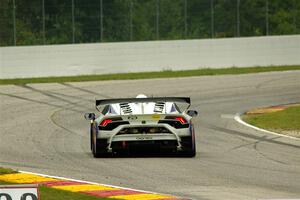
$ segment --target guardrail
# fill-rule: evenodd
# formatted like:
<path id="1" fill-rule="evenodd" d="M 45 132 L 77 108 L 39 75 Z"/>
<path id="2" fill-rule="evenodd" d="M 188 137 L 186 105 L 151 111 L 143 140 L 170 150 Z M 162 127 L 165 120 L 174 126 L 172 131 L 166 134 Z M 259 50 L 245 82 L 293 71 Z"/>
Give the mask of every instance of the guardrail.
<path id="1" fill-rule="evenodd" d="M 77 75 L 100 74 L 172 70 L 182 70 L 204 68 L 223 68 L 235 66 L 240 67 L 282 65 L 295 65 L 300 64 L 300 35 L 292 35 L 288 36 L 276 36 L 237 38 L 215 39 L 189 40 L 161 41 L 139 42 L 105 43 L 62 45 L 40 46 L 0 47 L 0 79 L 34 77 L 64 76 Z"/>

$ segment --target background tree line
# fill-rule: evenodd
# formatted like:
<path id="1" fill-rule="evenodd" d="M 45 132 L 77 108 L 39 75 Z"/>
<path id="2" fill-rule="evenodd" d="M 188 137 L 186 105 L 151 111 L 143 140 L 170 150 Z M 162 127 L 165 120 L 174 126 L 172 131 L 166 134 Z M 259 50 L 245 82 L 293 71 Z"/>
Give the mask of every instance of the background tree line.
<path id="1" fill-rule="evenodd" d="M 300 34 L 300 0 L 29 0 L 0 0 L 0 46 L 80 43 L 107 42 L 132 41 L 162 40 L 208 38 L 237 37 L 252 36 Z"/>

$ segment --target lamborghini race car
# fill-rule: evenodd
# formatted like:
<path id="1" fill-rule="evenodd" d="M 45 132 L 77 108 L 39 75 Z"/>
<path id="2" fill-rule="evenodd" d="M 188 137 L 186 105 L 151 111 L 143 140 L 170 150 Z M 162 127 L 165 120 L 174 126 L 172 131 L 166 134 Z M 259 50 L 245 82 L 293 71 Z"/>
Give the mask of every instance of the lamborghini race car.
<path id="1" fill-rule="evenodd" d="M 194 157 L 196 153 L 195 136 L 194 128 L 192 122 L 192 118 L 198 115 L 196 110 L 187 110 L 190 107 L 191 101 L 189 97 L 152 97 L 148 98 L 144 95 L 139 95 L 135 98 L 130 98 L 108 99 L 96 100 L 96 109 L 100 112 L 96 115 L 95 113 L 86 113 L 85 118 L 91 122 L 90 127 L 90 140 L 91 150 L 94 157 L 105 157 L 113 153 L 122 152 L 129 152 L 135 150 L 164 151 L 174 153 L 188 157 Z"/>

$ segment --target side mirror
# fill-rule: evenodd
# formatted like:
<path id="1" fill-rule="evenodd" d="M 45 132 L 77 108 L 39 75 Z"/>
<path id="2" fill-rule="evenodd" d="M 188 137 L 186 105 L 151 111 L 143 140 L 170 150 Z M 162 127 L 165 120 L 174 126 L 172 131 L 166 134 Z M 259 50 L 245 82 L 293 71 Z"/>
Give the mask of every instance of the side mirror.
<path id="1" fill-rule="evenodd" d="M 185 113 L 188 113 L 186 114 L 192 117 L 196 117 L 198 114 L 199 113 L 195 110 L 189 110 Z"/>
<path id="2" fill-rule="evenodd" d="M 95 118 L 95 114 L 93 113 L 85 113 L 84 116 L 85 119 L 88 120 L 94 120 Z"/>

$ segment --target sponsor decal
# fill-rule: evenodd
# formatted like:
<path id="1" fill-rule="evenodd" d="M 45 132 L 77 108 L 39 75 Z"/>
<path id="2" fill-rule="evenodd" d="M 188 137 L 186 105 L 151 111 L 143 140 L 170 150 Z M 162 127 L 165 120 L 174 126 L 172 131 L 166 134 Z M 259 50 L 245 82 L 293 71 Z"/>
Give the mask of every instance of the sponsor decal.
<path id="1" fill-rule="evenodd" d="M 153 114 L 155 115 L 152 115 L 152 119 L 158 120 L 162 117 L 161 116 L 157 114 Z"/>

